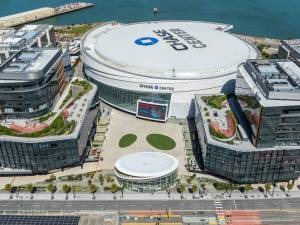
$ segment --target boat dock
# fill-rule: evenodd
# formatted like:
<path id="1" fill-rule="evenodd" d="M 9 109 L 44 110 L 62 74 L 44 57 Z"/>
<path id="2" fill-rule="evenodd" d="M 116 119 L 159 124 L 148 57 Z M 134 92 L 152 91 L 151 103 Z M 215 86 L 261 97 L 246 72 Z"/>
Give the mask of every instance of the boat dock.
<path id="1" fill-rule="evenodd" d="M 45 7 L 28 11 L 3 17 L 0 17 L 0 28 L 17 26 L 35 21 L 55 16 L 67 13 L 74 11 L 92 7 L 95 5 L 91 3 L 81 2 L 74 2 L 76 3 L 71 3 L 67 4 L 57 7 L 51 8 L 53 7 Z"/>

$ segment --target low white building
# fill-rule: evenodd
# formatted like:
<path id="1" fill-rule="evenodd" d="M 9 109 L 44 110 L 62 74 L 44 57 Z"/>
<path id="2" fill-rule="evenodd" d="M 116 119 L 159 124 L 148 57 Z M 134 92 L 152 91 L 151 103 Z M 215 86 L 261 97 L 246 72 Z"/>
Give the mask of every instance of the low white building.
<path id="1" fill-rule="evenodd" d="M 119 184 L 124 188 L 131 191 L 144 192 L 153 192 L 163 190 L 172 187 L 176 184 L 177 178 L 177 172 L 179 163 L 176 158 L 168 154 L 156 152 L 140 152 L 127 155 L 122 157 L 116 162 L 115 167 L 115 173 Z"/>
<path id="2" fill-rule="evenodd" d="M 90 31 L 83 37 L 81 45 L 81 54 L 84 64 L 84 71 L 89 80 L 98 85 L 98 94 L 100 99 L 113 106 L 141 117 L 160 121 L 164 121 L 171 117 L 184 118 L 194 115 L 194 94 L 216 94 L 234 89 L 234 82 L 237 71 L 237 66 L 249 59 L 256 59 L 260 56 L 256 48 L 249 43 L 225 31 L 232 29 L 231 25 L 191 21 L 156 21 L 149 22 L 129 24 L 107 23 Z"/>

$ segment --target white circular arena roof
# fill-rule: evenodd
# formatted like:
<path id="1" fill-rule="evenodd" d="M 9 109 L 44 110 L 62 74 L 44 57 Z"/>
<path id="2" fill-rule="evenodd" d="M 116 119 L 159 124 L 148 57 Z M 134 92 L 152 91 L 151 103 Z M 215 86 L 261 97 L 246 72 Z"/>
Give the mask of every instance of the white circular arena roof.
<path id="1" fill-rule="evenodd" d="M 176 170 L 178 166 L 178 160 L 174 157 L 168 154 L 156 152 L 138 152 L 140 153 L 135 153 L 127 155 L 122 157 L 116 162 L 115 167 L 117 171 L 128 176 L 134 177 L 147 178 L 152 178 L 164 176 L 169 174 Z"/>
<path id="2" fill-rule="evenodd" d="M 249 59 L 258 57 L 258 52 L 253 46 L 235 36 L 223 31 L 217 30 L 217 25 L 213 26 L 211 23 L 203 22 L 181 21 L 163 21 L 159 22 L 150 22 L 130 24 L 120 24 L 100 27 L 93 30 L 84 37 L 82 44 L 92 57 L 103 64 L 115 69 L 135 74 L 154 77 L 171 78 L 192 78 L 203 77 L 203 75 L 221 75 L 236 72 L 238 65 Z"/>

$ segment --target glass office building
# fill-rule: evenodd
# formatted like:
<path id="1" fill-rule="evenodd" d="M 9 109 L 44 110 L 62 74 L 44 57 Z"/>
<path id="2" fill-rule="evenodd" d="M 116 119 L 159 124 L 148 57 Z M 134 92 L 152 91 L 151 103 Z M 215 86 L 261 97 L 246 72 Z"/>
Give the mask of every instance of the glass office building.
<path id="1" fill-rule="evenodd" d="M 28 118 L 37 117 L 42 115 L 48 113 L 55 102 L 57 97 L 63 92 L 67 84 L 64 71 L 63 56 L 61 49 L 52 48 L 42 49 L 39 48 L 35 49 L 25 49 L 18 52 L 0 66 L 0 116 L 3 118 Z"/>
<path id="2" fill-rule="evenodd" d="M 299 87 L 300 69 L 294 62 L 283 60 L 273 61 L 250 60 L 238 68 L 240 72 L 237 77 L 235 95 L 227 96 L 227 103 L 234 114 L 237 121 L 236 129 L 237 133 L 235 139 L 229 142 L 217 139 L 212 135 L 204 108 L 209 108 L 212 106 L 207 105 L 200 96 L 196 96 L 196 123 L 199 142 L 199 149 L 201 152 L 204 169 L 239 183 L 254 183 L 275 182 L 293 180 L 298 178 L 300 174 L 300 130 L 298 124 L 300 121 L 300 102 Z M 217 109 L 213 109 L 217 115 L 221 113 Z"/>
<path id="3" fill-rule="evenodd" d="M 97 88 L 93 85 L 91 90 L 75 101 L 75 104 L 68 106 L 63 110 L 64 113 L 57 115 L 54 112 L 52 117 L 53 121 L 49 121 L 39 122 L 35 120 L 26 119 L 24 125 L 16 120 L 10 119 L 10 123 L 5 122 L 8 120 L 1 121 L 0 128 L 0 174 L 4 175 L 41 174 L 46 173 L 52 170 L 62 169 L 69 166 L 82 165 L 91 148 L 91 144 L 96 132 L 96 124 L 100 114 L 99 109 L 95 103 L 98 102 L 97 93 Z M 38 131 L 32 131 L 32 127 L 41 126 L 43 124 L 47 126 Z M 21 131 L 17 130 L 11 125 L 15 123 L 24 130 Z M 70 117 L 69 111 L 73 113 L 74 117 Z M 61 116 L 63 121 L 56 119 Z M 75 105 L 80 104 L 80 108 Z M 51 130 L 56 130 L 53 134 Z M 79 109 L 76 111 L 76 107 Z M 53 129 L 48 129 L 50 127 Z"/>

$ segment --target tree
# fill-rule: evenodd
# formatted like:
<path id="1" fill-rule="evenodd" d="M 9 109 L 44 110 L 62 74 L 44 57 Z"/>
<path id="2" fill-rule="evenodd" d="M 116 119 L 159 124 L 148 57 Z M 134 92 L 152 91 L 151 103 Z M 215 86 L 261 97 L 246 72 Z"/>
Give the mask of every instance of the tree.
<path id="1" fill-rule="evenodd" d="M 168 195 L 168 198 L 170 198 L 170 191 L 169 187 L 165 187 L 165 189 L 164 189 Z"/>
<path id="2" fill-rule="evenodd" d="M 65 199 L 67 200 L 68 198 L 68 193 L 70 192 L 71 188 L 69 185 L 65 184 L 64 184 L 61 189 L 66 195 Z"/>
<path id="3" fill-rule="evenodd" d="M 81 186 L 77 185 L 72 185 L 71 189 L 71 191 L 72 189 L 74 200 L 76 196 L 75 193 L 81 192 Z"/>
<path id="4" fill-rule="evenodd" d="M 202 189 L 203 193 L 205 193 L 206 189 L 206 184 L 205 183 L 201 183 L 201 185 L 200 185 Z"/>
<path id="5" fill-rule="evenodd" d="M 278 186 L 276 184 L 275 181 L 272 185 L 273 187 L 271 196 L 273 197 L 274 195 L 275 188 Z"/>
<path id="6" fill-rule="evenodd" d="M 104 179 L 106 179 L 106 182 L 110 182 L 111 180 L 111 178 L 112 177 L 108 176 Z"/>
<path id="7" fill-rule="evenodd" d="M 26 188 L 27 190 L 31 195 L 30 199 L 33 199 L 33 196 L 34 188 L 32 184 L 28 184 Z"/>
<path id="8" fill-rule="evenodd" d="M 232 193 L 232 192 L 235 188 L 234 184 L 230 183 L 226 183 L 225 186 L 226 191 L 228 195 L 228 197 L 231 197 Z"/>
<path id="9" fill-rule="evenodd" d="M 47 187 L 47 190 L 50 194 L 51 192 L 51 199 L 54 199 L 54 192 L 56 191 L 56 187 L 53 183 L 49 183 Z"/>
<path id="10" fill-rule="evenodd" d="M 115 193 L 118 191 L 118 185 L 117 187 L 116 183 L 112 183 L 111 187 L 111 191 L 114 195 L 114 199 L 116 199 Z"/>
<path id="11" fill-rule="evenodd" d="M 90 184 L 88 187 L 88 190 L 92 195 L 93 196 L 92 199 L 95 199 L 95 193 L 97 192 L 97 188 L 94 184 Z"/>
<path id="12" fill-rule="evenodd" d="M 100 173 L 98 177 L 100 184 L 103 185 L 104 181 L 104 176 Z"/>
<path id="13" fill-rule="evenodd" d="M 56 176 L 53 174 L 51 174 L 50 177 L 50 181 L 52 181 L 56 180 Z"/>
<path id="14" fill-rule="evenodd" d="M 183 199 L 183 194 L 185 190 L 185 185 L 184 184 L 180 184 L 178 188 L 178 191 L 181 195 L 181 199 Z"/>
<path id="15" fill-rule="evenodd" d="M 290 181 L 287 185 L 288 192 L 288 196 L 290 196 L 290 192 L 293 188 L 294 187 L 294 183 L 290 183 Z"/>
<path id="16" fill-rule="evenodd" d="M 196 184 L 193 184 L 191 190 L 191 191 L 193 195 L 193 200 L 195 197 L 195 192 L 197 192 L 198 188 Z"/>
<path id="17" fill-rule="evenodd" d="M 270 193 L 271 188 L 271 184 L 270 183 L 266 183 L 264 184 L 265 190 L 265 194 L 266 192 L 265 197 L 267 198 L 268 197 L 268 193 Z"/>
<path id="18" fill-rule="evenodd" d="M 245 198 L 248 198 L 248 193 L 251 189 L 252 191 L 252 187 L 251 184 L 246 184 L 244 187 L 245 194 Z"/>
<path id="19" fill-rule="evenodd" d="M 9 183 L 7 183 L 4 188 L 4 190 L 10 194 L 10 199 L 12 199 L 12 194 L 13 186 Z"/>

